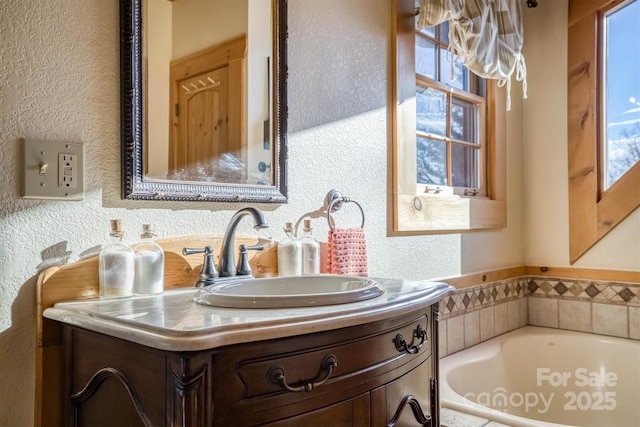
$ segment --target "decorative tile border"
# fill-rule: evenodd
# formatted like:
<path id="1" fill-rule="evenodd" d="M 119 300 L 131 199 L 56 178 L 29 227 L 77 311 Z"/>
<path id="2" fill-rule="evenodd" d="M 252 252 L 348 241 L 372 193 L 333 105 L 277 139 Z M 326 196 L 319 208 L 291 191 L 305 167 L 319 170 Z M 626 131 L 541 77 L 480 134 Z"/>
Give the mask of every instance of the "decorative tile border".
<path id="1" fill-rule="evenodd" d="M 477 310 L 511 300 L 515 300 L 526 297 L 528 293 L 527 288 L 527 279 L 525 277 L 505 280 L 479 285 L 458 290 L 456 293 L 440 301 L 440 311 L 441 319 L 462 315 L 468 312 Z"/>
<path id="2" fill-rule="evenodd" d="M 526 279 L 527 294 L 532 296 L 583 301 L 588 301 L 600 303 L 640 307 L 640 284 L 585 280 L 562 279 L 556 278 L 528 276 Z"/>
<path id="3" fill-rule="evenodd" d="M 442 319 L 453 317 L 511 300 L 515 300 L 529 296 L 581 301 L 587 301 L 606 304 L 621 305 L 640 307 L 640 283 L 628 283 L 586 280 L 567 279 L 532 276 L 524 276 L 460 289 L 454 294 L 440 301 L 440 314 Z"/>

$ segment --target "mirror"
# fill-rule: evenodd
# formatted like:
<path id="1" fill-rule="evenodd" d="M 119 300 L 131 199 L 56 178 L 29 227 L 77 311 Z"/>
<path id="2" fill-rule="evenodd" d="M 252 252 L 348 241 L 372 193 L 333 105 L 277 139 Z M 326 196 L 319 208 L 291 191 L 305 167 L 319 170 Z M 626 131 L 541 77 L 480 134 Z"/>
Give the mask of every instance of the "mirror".
<path id="1" fill-rule="evenodd" d="M 280 0 L 120 0 L 121 48 L 122 195 L 124 199 L 147 200 L 265 203 L 287 203 L 286 169 L 286 134 L 287 122 L 286 73 L 287 1 Z"/>

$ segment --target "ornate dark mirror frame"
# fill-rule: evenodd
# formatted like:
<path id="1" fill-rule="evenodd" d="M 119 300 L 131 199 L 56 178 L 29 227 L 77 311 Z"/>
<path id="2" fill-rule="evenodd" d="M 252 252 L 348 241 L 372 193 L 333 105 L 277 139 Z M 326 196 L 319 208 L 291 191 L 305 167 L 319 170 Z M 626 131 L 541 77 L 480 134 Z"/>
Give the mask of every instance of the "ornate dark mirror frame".
<path id="1" fill-rule="evenodd" d="M 145 178 L 143 168 L 143 102 L 142 17 L 141 0 L 120 0 L 120 53 L 121 75 L 121 129 L 122 161 L 122 199 L 145 200 L 265 203 L 287 203 L 287 197 L 287 44 L 287 0 L 273 0 L 274 47 L 273 52 L 274 73 L 272 97 L 274 153 L 273 163 L 278 167 L 274 175 L 274 185 L 268 186 L 218 183 L 205 184 Z"/>

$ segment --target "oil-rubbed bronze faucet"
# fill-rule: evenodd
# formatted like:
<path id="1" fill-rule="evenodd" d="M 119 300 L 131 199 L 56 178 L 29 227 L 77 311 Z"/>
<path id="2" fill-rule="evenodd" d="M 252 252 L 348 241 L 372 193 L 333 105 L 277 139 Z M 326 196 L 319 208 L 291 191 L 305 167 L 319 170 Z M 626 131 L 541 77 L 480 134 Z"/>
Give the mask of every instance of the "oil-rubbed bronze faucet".
<path id="1" fill-rule="evenodd" d="M 231 277 L 236 275 L 235 250 L 235 236 L 237 227 L 241 219 L 245 216 L 252 216 L 254 221 L 254 229 L 268 228 L 269 226 L 265 219 L 263 214 L 259 209 L 252 207 L 247 207 L 237 211 L 232 217 L 227 227 L 222 241 L 218 273 L 220 277 Z"/>
<path id="2" fill-rule="evenodd" d="M 263 250 L 264 246 L 260 244 L 250 246 L 240 245 L 241 255 L 237 267 L 235 263 L 235 236 L 237 227 L 241 219 L 245 216 L 252 216 L 254 219 L 254 229 L 268 228 L 268 224 L 265 219 L 261 211 L 252 207 L 248 207 L 239 210 L 233 215 L 224 234 L 221 249 L 219 265 L 217 271 L 214 262 L 214 256 L 213 249 L 210 245 L 204 248 L 183 248 L 182 255 L 188 255 L 196 253 L 204 253 L 204 260 L 202 269 L 200 273 L 200 278 L 196 284 L 197 288 L 212 285 L 221 280 L 232 278 L 236 276 L 251 276 L 251 270 L 249 265 L 247 251 L 250 250 Z"/>

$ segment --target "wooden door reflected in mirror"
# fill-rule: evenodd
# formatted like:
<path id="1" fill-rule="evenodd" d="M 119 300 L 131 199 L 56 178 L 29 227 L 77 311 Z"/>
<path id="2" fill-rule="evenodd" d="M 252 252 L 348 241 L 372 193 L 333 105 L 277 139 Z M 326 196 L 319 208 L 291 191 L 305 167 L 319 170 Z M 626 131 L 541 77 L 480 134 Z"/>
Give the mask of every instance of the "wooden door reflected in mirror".
<path id="1" fill-rule="evenodd" d="M 249 160 L 254 163 L 254 180 L 270 185 L 272 176 L 257 169 L 258 162 L 271 162 L 270 145 L 258 144 L 247 145 L 245 126 L 245 69 L 246 35 L 236 39 L 194 54 L 180 60 L 171 62 L 170 73 L 170 92 L 169 113 L 171 117 L 171 128 L 169 132 L 169 153 L 168 170 L 174 180 L 209 180 L 232 183 L 248 183 L 247 172 L 252 169 Z M 149 175 L 152 169 L 147 169 Z"/>

